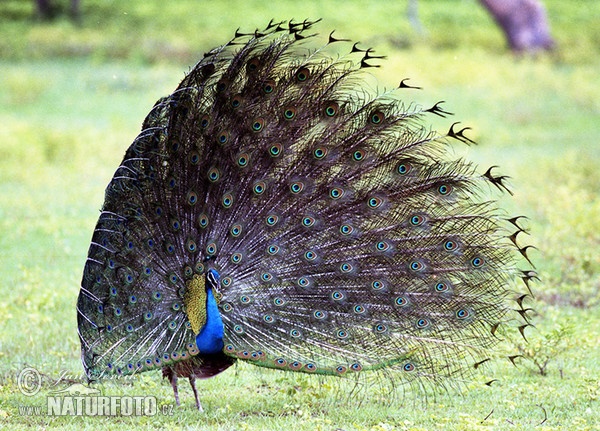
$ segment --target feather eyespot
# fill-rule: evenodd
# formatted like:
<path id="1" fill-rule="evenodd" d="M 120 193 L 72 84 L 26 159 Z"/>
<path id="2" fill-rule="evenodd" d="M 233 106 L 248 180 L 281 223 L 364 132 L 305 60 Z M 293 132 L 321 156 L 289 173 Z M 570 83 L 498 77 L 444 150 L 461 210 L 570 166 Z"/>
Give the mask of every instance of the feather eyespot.
<path id="1" fill-rule="evenodd" d="M 213 183 L 219 180 L 221 174 L 220 173 L 219 169 L 218 169 L 215 167 L 211 167 L 208 171 L 207 175 L 210 182 L 214 182 Z"/>
<path id="2" fill-rule="evenodd" d="M 325 106 L 324 111 L 325 116 L 330 118 L 335 116 L 338 114 L 339 110 L 339 105 L 335 102 L 330 102 Z"/>
<path id="3" fill-rule="evenodd" d="M 240 107 L 242 103 L 242 99 L 240 95 L 236 95 L 232 98 L 231 102 L 231 105 L 234 109 Z"/>
<path id="4" fill-rule="evenodd" d="M 347 236 L 351 235 L 354 231 L 354 229 L 351 225 L 345 224 L 341 226 L 339 230 L 342 235 Z"/>
<path id="5" fill-rule="evenodd" d="M 484 265 L 485 261 L 484 258 L 480 257 L 475 257 L 471 260 L 471 264 L 473 268 L 480 268 Z"/>
<path id="6" fill-rule="evenodd" d="M 237 158 L 237 163 L 238 167 L 243 168 L 247 167 L 249 163 L 250 157 L 248 153 L 241 153 Z"/>
<path id="7" fill-rule="evenodd" d="M 266 183 L 263 181 L 257 181 L 259 182 L 255 183 L 252 190 L 255 195 L 260 195 L 264 193 L 266 189 Z"/>
<path id="8" fill-rule="evenodd" d="M 231 208 L 231 207 L 233 204 L 234 198 L 233 200 L 233 195 L 230 193 L 225 193 L 227 194 L 223 195 L 222 202 L 223 207 L 226 208 Z"/>
<path id="9" fill-rule="evenodd" d="M 187 203 L 190 205 L 195 205 L 198 199 L 198 196 L 196 192 L 190 191 L 187 195 Z"/>
<path id="10" fill-rule="evenodd" d="M 217 251 L 217 247 L 215 243 L 213 242 L 209 244 L 208 244 L 206 248 L 206 253 L 211 256 L 212 256 L 216 255 Z"/>
<path id="11" fill-rule="evenodd" d="M 207 215 L 203 213 L 198 216 L 198 221 L 199 227 L 203 229 L 207 227 L 209 223 L 209 220 Z"/>
<path id="12" fill-rule="evenodd" d="M 280 218 L 276 215 L 268 215 L 266 218 L 266 224 L 271 227 L 276 225 L 278 223 L 279 219 Z"/>
<path id="13" fill-rule="evenodd" d="M 316 147 L 313 151 L 313 155 L 315 159 L 320 160 L 324 159 L 328 153 L 328 149 L 324 147 Z"/>
<path id="14" fill-rule="evenodd" d="M 352 159 L 357 162 L 364 160 L 366 153 L 364 150 L 355 150 L 352 155 Z"/>
<path id="15" fill-rule="evenodd" d="M 208 115 L 203 115 L 200 120 L 200 127 L 204 129 L 205 129 L 209 126 L 210 122 L 210 119 Z"/>
<path id="16" fill-rule="evenodd" d="M 231 236 L 235 237 L 239 237 L 243 230 L 242 225 L 238 224 L 236 224 L 231 227 L 230 232 Z"/>
<path id="17" fill-rule="evenodd" d="M 308 80 L 310 76 L 310 70 L 306 67 L 302 67 L 295 73 L 295 78 L 297 82 L 304 82 Z"/>
<path id="18" fill-rule="evenodd" d="M 271 157 L 278 157 L 281 155 L 283 148 L 281 144 L 277 143 L 275 144 L 273 144 L 269 149 L 269 153 Z"/>
<path id="19" fill-rule="evenodd" d="M 385 119 L 385 115 L 380 111 L 376 111 L 372 113 L 371 113 L 369 117 L 369 120 L 370 124 L 377 125 L 381 124 L 384 120 Z"/>
<path id="20" fill-rule="evenodd" d="M 274 92 L 276 85 L 274 80 L 266 80 L 263 85 L 263 92 L 266 94 L 270 94 Z"/>
<path id="21" fill-rule="evenodd" d="M 411 171 L 412 167 L 410 163 L 404 162 L 400 162 L 397 168 L 397 170 L 398 174 L 402 175 L 406 175 L 407 174 Z"/>
<path id="22" fill-rule="evenodd" d="M 283 115 L 286 120 L 291 120 L 295 117 L 297 112 L 295 107 L 289 107 L 287 108 L 285 108 L 283 112 Z"/>
<path id="23" fill-rule="evenodd" d="M 251 126 L 253 131 L 255 132 L 259 132 L 263 129 L 265 124 L 265 120 L 262 118 L 258 118 L 253 121 Z"/>
<path id="24" fill-rule="evenodd" d="M 252 74 L 256 73 L 258 70 L 261 63 L 259 58 L 255 57 L 248 61 L 246 65 L 246 69 L 247 73 Z"/>
<path id="25" fill-rule="evenodd" d="M 335 187 L 331 189 L 329 195 L 332 199 L 336 200 L 341 198 L 344 194 L 345 193 L 343 189 L 339 187 Z"/>

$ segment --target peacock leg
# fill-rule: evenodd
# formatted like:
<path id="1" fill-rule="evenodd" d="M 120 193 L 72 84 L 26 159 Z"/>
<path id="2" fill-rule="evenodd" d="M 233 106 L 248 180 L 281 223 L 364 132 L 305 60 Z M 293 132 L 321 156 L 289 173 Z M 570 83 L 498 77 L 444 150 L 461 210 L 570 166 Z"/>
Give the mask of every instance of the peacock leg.
<path id="1" fill-rule="evenodd" d="M 197 409 L 201 412 L 203 412 L 203 409 L 200 403 L 198 393 L 196 386 L 196 379 L 194 375 L 195 374 L 190 374 L 189 379 L 191 387 L 192 387 L 195 398 L 196 404 Z"/>

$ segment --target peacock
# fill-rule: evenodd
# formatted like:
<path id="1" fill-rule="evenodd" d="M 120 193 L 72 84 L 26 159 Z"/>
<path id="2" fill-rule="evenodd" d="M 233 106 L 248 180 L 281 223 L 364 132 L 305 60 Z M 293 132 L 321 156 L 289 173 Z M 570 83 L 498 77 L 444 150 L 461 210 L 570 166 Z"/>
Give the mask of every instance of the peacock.
<path id="1" fill-rule="evenodd" d="M 489 195 L 490 189 L 508 190 L 504 176 L 494 174 L 494 167 L 479 175 L 471 162 L 450 156 L 452 141 L 473 142 L 455 122 L 446 134 L 435 132 L 424 119 L 429 115 L 449 116 L 440 102 L 427 109 L 413 103 L 404 104 L 397 95 L 411 88 L 404 79 L 397 88 L 380 92 L 370 89 L 364 73 L 385 57 L 331 33 L 319 48 L 311 47 L 316 21 L 269 22 L 265 29 L 246 34 L 238 30 L 229 42 L 206 53 L 169 96 L 159 99 L 143 122 L 142 131 L 127 150 L 108 187 L 86 260 L 76 309 L 83 367 L 90 382 L 111 375 L 128 375 L 159 369 L 170 382 L 179 406 L 177 378 L 189 378 L 198 410 L 202 410 L 195 381 L 217 375 L 239 360 L 262 367 L 328 376 L 354 377 L 381 372 L 397 386 L 441 386 L 469 380 L 500 340 L 499 326 L 516 326 L 522 333 L 530 320 L 523 301 L 532 296 L 528 282 L 537 276 L 531 269 L 517 269 L 520 261 L 530 266 L 526 247 L 519 247 L 516 236 L 525 231 L 518 217 L 508 218 Z M 334 55 L 332 48 L 345 46 L 348 54 Z"/>

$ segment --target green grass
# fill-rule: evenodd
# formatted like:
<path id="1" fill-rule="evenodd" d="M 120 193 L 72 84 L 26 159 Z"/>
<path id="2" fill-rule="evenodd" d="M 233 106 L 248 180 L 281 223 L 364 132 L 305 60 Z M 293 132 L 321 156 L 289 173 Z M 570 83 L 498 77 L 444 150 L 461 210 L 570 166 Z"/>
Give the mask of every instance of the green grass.
<path id="1" fill-rule="evenodd" d="M 428 33 L 417 36 L 407 22 L 404 2 L 313 2 L 169 2 L 136 0 L 125 2 L 90 0 L 82 2 L 83 22 L 76 26 L 64 18 L 48 24 L 31 20 L 32 1 L 4 0 L 0 5 L 0 222 L 0 428 L 123 429 L 335 430 L 524 429 L 600 430 L 600 229 L 600 88 L 597 72 L 600 68 L 600 13 L 594 1 L 545 0 L 558 47 L 555 54 L 516 58 L 505 51 L 501 34 L 474 0 L 420 1 L 420 14 Z M 182 407 L 165 417 L 56 417 L 19 415 L 19 406 L 44 405 L 48 391 L 68 386 L 67 381 L 54 385 L 64 371 L 72 381 L 81 379 L 75 308 L 83 266 L 105 187 L 154 101 L 174 89 L 187 70 L 210 48 L 227 40 L 238 26 L 250 31 L 274 18 L 324 17 L 318 28 L 325 38 L 332 27 L 339 37 L 354 38 L 388 56 L 382 69 L 372 71 L 390 88 L 406 77 L 425 91 L 406 91 L 405 98 L 429 105 L 441 99 L 456 116 L 435 124 L 444 130 L 454 120 L 474 128 L 470 134 L 480 145 L 455 148 L 486 168 L 497 163 L 510 178 L 515 198 L 501 197 L 508 214 L 527 214 L 531 235 L 527 240 L 539 248 L 530 252 L 543 281 L 533 286 L 537 297 L 535 329 L 527 328 L 528 348 L 537 359 L 549 358 L 546 377 L 540 375 L 532 361 L 518 358 L 519 368 L 502 362 L 485 373 L 499 379 L 490 388 L 475 380 L 462 395 L 442 393 L 428 399 L 410 393 L 390 404 L 381 401 L 376 386 L 347 399 L 353 384 L 241 366 L 198 384 L 206 412 L 201 415 L 193 409 L 191 389 L 181 382 Z M 108 382 L 99 387 L 104 395 L 153 395 L 167 408 L 172 402 L 171 387 L 156 373 L 147 373 L 129 382 Z M 32 398 L 21 395 L 17 383 L 19 372 L 29 365 L 45 375 L 41 392 Z M 570 332 L 555 332 L 566 326 Z"/>

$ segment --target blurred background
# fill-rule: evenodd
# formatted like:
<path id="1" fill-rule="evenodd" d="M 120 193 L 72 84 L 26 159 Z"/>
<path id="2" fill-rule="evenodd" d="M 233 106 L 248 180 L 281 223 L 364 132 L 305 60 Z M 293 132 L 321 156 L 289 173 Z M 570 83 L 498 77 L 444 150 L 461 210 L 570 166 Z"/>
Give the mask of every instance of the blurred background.
<path id="1" fill-rule="evenodd" d="M 544 420 L 525 419 L 537 403 L 548 407 L 548 428 L 599 429 L 595 412 L 600 411 L 600 141 L 600 6 L 596 0 L 492 1 L 488 0 L 302 1 L 261 2 L 252 0 L 215 1 L 103 0 L 0 0 L 0 419 L 40 426 L 51 422 L 19 417 L 15 407 L 24 402 L 16 387 L 19 371 L 29 365 L 43 371 L 48 387 L 65 370 L 73 381 L 81 381 L 75 305 L 87 250 L 106 187 L 124 153 L 141 128 L 142 120 L 157 99 L 171 92 L 206 51 L 231 39 L 237 28 L 246 33 L 265 27 L 270 20 L 322 18 L 314 44 L 325 43 L 330 32 L 375 49 L 375 55 L 385 55 L 381 68 L 368 69 L 386 89 L 396 87 L 401 80 L 424 89 L 401 92 L 407 101 L 430 106 L 442 99 L 453 117 L 433 123 L 443 132 L 454 120 L 472 128 L 468 133 L 478 146 L 457 146 L 455 151 L 479 163 L 481 172 L 496 164 L 508 176 L 515 197 L 499 196 L 508 214 L 526 214 L 530 236 L 520 241 L 537 246 L 528 252 L 542 280 L 532 286 L 536 297 L 535 329 L 527 333 L 528 342 L 514 346 L 523 356 L 515 383 L 529 378 L 527 386 L 514 383 L 496 402 L 530 399 L 528 409 L 519 416 L 526 427 Z M 157 373 L 138 382 L 143 390 L 163 393 L 170 402 L 170 388 Z M 478 412 L 454 406 L 468 417 L 465 429 L 485 418 L 488 400 L 484 399 Z M 357 429 L 369 429 L 378 419 L 359 419 Z M 349 53 L 353 43 L 339 44 L 340 56 Z M 311 420 L 320 415 L 314 412 L 306 423 L 310 430 L 318 428 Z M 390 429 L 405 429 L 389 418 Z M 297 408 L 288 415 L 298 418 Z"/>

